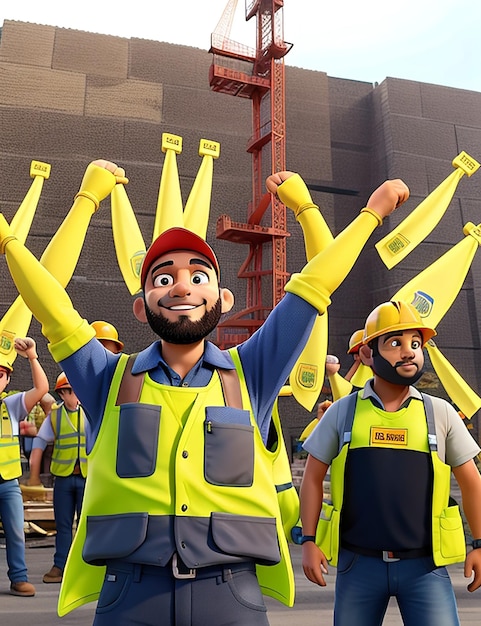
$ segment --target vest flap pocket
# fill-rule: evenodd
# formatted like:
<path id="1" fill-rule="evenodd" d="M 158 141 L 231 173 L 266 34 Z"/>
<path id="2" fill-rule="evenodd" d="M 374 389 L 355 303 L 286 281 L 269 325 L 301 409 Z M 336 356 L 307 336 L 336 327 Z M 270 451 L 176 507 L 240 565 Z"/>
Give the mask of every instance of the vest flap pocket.
<path id="1" fill-rule="evenodd" d="M 215 544 L 224 553 L 255 559 L 259 563 L 268 565 L 279 563 L 280 555 L 275 518 L 263 518 L 251 516 L 242 516 L 231 514 L 214 512 L 211 517 L 212 527 L 212 536 Z"/>
<path id="2" fill-rule="evenodd" d="M 463 561 L 466 553 L 466 544 L 463 523 L 458 505 L 456 505 L 445 508 L 439 517 L 433 519 L 433 552 L 436 565 L 444 565 Z"/>
<path id="3" fill-rule="evenodd" d="M 136 550 L 145 541 L 148 523 L 148 513 L 130 513 L 125 514 L 98 516 L 88 516 L 86 521 L 87 527 L 86 539 L 83 547 L 82 556 L 87 563 L 101 565 L 108 559 L 124 558 Z"/>
<path id="4" fill-rule="evenodd" d="M 250 425 L 250 415 L 249 411 L 232 407 L 218 406 L 206 406 L 206 419 L 215 422 L 227 424 L 237 424 Z"/>
<path id="5" fill-rule="evenodd" d="M 462 526 L 462 519 L 460 513 L 459 508 L 456 504 L 455 506 L 448 507 L 444 510 L 442 515 L 440 517 L 440 523 L 442 528 L 448 530 L 455 530 Z"/>

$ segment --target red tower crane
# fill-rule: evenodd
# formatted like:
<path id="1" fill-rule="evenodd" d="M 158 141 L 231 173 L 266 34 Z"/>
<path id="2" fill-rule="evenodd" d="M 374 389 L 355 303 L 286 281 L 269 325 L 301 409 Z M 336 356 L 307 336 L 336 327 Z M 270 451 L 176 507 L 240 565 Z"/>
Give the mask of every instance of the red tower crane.
<path id="1" fill-rule="evenodd" d="M 256 49 L 230 40 L 230 32 L 238 0 L 229 0 L 215 30 L 212 34 L 210 51 L 213 55 L 209 78 L 212 91 L 252 99 L 253 132 L 246 149 L 252 155 L 252 199 L 248 207 L 247 223 L 235 222 L 227 215 L 223 215 L 218 219 L 216 233 L 218 238 L 249 245 L 248 254 L 238 273 L 238 277 L 247 279 L 246 308 L 220 323 L 217 330 L 217 342 L 221 348 L 226 348 L 245 339 L 262 325 L 273 306 L 279 302 L 283 295 L 283 288 L 288 276 L 286 269 L 286 212 L 285 206 L 275 196 L 264 191 L 264 179 L 271 173 L 286 169 L 285 148 L 285 76 L 284 57 L 293 46 L 283 40 L 283 0 L 246 0 L 246 20 L 256 17 Z M 271 280 L 271 303 L 264 302 L 264 297 L 268 290 L 264 285 Z M 271 245 L 271 263 L 265 263 L 264 247 Z"/>

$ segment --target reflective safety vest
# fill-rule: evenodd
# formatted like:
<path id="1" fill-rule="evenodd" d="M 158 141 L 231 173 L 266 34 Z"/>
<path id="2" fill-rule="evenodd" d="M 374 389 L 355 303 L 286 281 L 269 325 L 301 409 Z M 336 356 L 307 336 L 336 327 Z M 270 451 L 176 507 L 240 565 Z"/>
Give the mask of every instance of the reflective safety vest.
<path id="1" fill-rule="evenodd" d="M 125 371 L 129 356 L 121 355 L 113 379 L 101 426 L 89 458 L 89 471 L 79 526 L 68 559 L 59 597 L 58 611 L 60 616 L 83 604 L 97 599 L 103 580 L 106 560 L 117 559 L 129 562 L 165 566 L 176 551 L 180 554 L 184 563 L 191 568 L 250 560 L 257 564 L 259 581 L 264 592 L 292 606 L 294 598 L 294 578 L 274 478 L 274 461 L 278 454 L 266 449 L 254 418 L 240 362 L 235 352 L 233 356 L 236 370 L 217 370 L 206 387 L 173 387 L 156 383 L 147 375 L 134 376 Z M 138 391 L 132 392 L 132 379 L 137 380 Z"/>
<path id="2" fill-rule="evenodd" d="M 22 475 L 22 471 L 20 453 L 19 436 L 13 435 L 11 419 L 6 405 L 4 401 L 0 401 L 0 476 L 5 480 L 9 480 L 17 478 Z"/>
<path id="3" fill-rule="evenodd" d="M 62 403 L 52 409 L 51 416 L 51 422 L 55 437 L 50 470 L 53 475 L 65 477 L 73 473 L 76 463 L 79 462 L 82 476 L 86 478 L 87 472 L 87 462 L 85 432 L 85 418 L 83 409 L 79 406 L 76 411 L 67 411 L 64 404 Z"/>
<path id="4" fill-rule="evenodd" d="M 428 445 L 433 467 L 432 522 L 432 546 L 434 564 L 440 566 L 464 561 L 466 554 L 466 545 L 463 524 L 458 505 L 450 505 L 449 501 L 450 489 L 451 469 L 438 454 L 433 403 L 429 395 L 422 394 L 428 430 Z M 348 396 L 346 407 L 346 418 L 343 433 L 340 433 L 340 449 L 338 455 L 332 461 L 330 471 L 332 505 L 324 501 L 316 533 L 316 542 L 332 565 L 337 566 L 340 538 L 340 518 L 344 495 L 344 476 L 346 460 L 350 444 L 354 418 L 359 410 L 369 410 L 370 400 L 361 398 L 362 390 Z"/>

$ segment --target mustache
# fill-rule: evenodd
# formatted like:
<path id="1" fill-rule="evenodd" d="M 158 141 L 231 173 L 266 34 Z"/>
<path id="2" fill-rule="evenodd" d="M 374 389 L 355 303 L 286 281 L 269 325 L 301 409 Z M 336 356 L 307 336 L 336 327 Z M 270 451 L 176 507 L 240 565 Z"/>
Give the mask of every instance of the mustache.
<path id="1" fill-rule="evenodd" d="M 394 367 L 395 369 L 406 364 L 414 365 L 418 371 L 419 367 L 413 360 L 408 360 L 410 361 L 399 361 L 394 364 Z"/>

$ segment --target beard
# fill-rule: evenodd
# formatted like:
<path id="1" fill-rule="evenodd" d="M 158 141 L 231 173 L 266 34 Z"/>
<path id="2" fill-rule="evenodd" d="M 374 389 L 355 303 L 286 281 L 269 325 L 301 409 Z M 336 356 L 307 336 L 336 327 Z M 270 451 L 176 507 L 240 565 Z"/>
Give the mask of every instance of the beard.
<path id="1" fill-rule="evenodd" d="M 161 339 L 169 343 L 186 345 L 195 343 L 206 338 L 217 326 L 220 320 L 222 313 L 222 303 L 220 297 L 211 310 L 206 312 L 200 320 L 192 321 L 186 316 L 180 316 L 178 321 L 172 322 L 166 318 L 160 313 L 158 314 L 153 312 L 144 301 L 147 320 L 153 332 Z"/>
<path id="2" fill-rule="evenodd" d="M 396 385 L 407 386 L 415 384 L 422 377 L 424 362 L 420 367 L 415 363 L 417 370 L 411 377 L 405 377 L 398 373 L 397 367 L 403 363 L 396 363 L 393 367 L 379 352 L 378 345 L 378 341 L 374 340 L 371 344 L 369 344 L 372 350 L 372 363 L 371 368 L 376 374 L 388 382 Z"/>
<path id="3" fill-rule="evenodd" d="M 385 380 L 393 384 L 403 386 L 407 386 L 415 384 L 419 380 L 423 373 L 423 368 L 418 367 L 417 364 L 413 363 L 417 367 L 417 371 L 412 376 L 406 377 L 398 373 L 396 368 L 397 364 L 394 366 L 392 365 L 378 353 L 373 356 L 373 362 L 371 367 L 376 374 Z"/>

